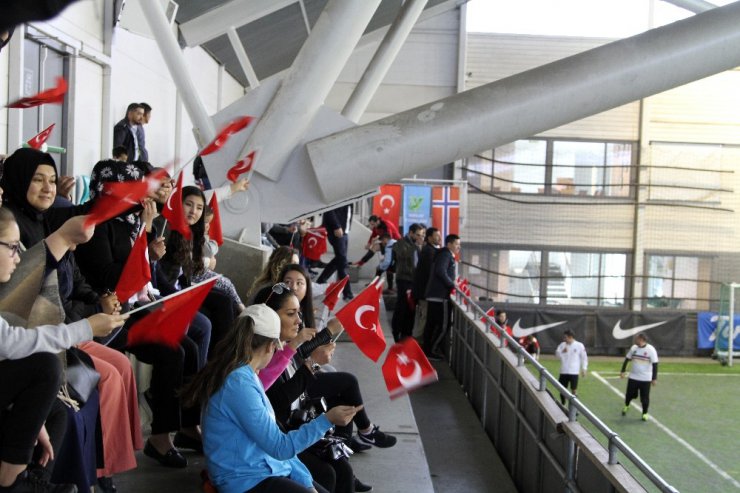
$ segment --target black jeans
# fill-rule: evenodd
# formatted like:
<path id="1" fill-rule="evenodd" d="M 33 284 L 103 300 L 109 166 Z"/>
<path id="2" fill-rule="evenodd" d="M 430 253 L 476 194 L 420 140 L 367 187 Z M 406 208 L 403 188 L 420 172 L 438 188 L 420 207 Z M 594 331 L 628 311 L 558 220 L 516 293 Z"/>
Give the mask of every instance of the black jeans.
<path id="1" fill-rule="evenodd" d="M 31 461 L 36 440 L 43 424 L 47 419 L 54 403 L 62 381 L 62 368 L 60 360 L 54 353 L 36 353 L 25 358 L 14 360 L 0 360 L 0 391 L 1 429 L 2 436 L 0 450 L 0 459 L 11 464 L 27 464 Z M 60 433 L 56 430 L 47 430 L 57 436 L 51 443 L 58 447 L 64 434 L 64 427 Z M 61 426 L 66 427 L 66 415 L 61 421 Z M 7 409 L 12 403 L 12 409 Z"/>
<path id="2" fill-rule="evenodd" d="M 397 295 L 396 304 L 392 318 L 391 324 L 394 341 L 397 342 L 404 338 L 412 335 L 414 322 L 414 314 L 409 305 L 407 295 L 407 291 L 413 289 L 413 282 L 405 280 L 397 279 Z"/>
<path id="3" fill-rule="evenodd" d="M 336 271 L 338 280 L 343 279 L 347 274 L 347 266 L 348 234 L 345 233 L 340 239 L 334 236 L 333 232 L 329 232 L 328 240 L 332 247 L 335 255 L 333 259 L 327 265 L 319 277 L 316 282 L 321 283 L 325 283 L 332 274 Z M 352 296 L 350 283 L 348 282 L 343 291 L 344 296 Z"/>
<path id="4" fill-rule="evenodd" d="M 344 372 L 318 372 L 313 380 L 308 385 L 306 389 L 307 394 L 311 397 L 324 397 L 329 408 L 339 405 L 348 405 L 357 406 L 363 403 L 358 381 L 356 377 L 350 373 Z M 371 424 L 366 412 L 365 407 L 353 417 L 353 422 L 357 425 L 358 429 L 367 429 Z M 337 427 L 338 430 L 343 427 Z"/>
<path id="5" fill-rule="evenodd" d="M 298 457 L 307 468 L 316 482 L 331 492 L 336 493 L 354 493 L 354 475 L 353 470 L 349 462 L 345 457 L 337 460 L 325 460 L 308 450 L 298 454 Z"/>
<path id="6" fill-rule="evenodd" d="M 246 491 L 245 493 L 309 493 L 309 489 L 287 477 L 273 476 L 262 481 L 252 488 Z M 314 481 L 314 488 L 320 493 L 330 493 L 325 489 Z"/>
<path id="7" fill-rule="evenodd" d="M 435 301 L 427 300 L 427 319 L 424 331 L 423 340 L 423 349 L 427 355 L 434 353 L 445 351 L 445 339 L 449 322 L 449 315 L 447 307 L 448 301 Z"/>

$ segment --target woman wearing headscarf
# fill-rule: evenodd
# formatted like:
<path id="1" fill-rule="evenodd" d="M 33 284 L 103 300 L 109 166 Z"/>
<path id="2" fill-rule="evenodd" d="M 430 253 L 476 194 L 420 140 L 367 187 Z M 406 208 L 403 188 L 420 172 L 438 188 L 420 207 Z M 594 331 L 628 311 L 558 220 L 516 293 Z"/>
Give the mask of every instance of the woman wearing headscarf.
<path id="1" fill-rule="evenodd" d="M 143 447 L 141 435 L 136 385 L 130 362 L 123 354 L 91 340 L 77 346 L 92 358 L 94 366 L 101 376 L 98 387 L 100 391 L 100 411 L 103 434 L 103 467 L 98 469 L 99 485 L 104 491 L 113 491 L 111 475 L 137 467 L 133 449 Z M 85 213 L 91 208 L 90 204 L 65 208 L 52 208 L 56 195 L 57 166 L 50 154 L 33 149 L 22 148 L 17 150 L 5 160 L 3 174 L 0 184 L 6 191 L 3 197 L 4 206 L 13 212 L 20 230 L 22 243 L 27 249 L 42 241 L 71 217 Z M 72 323 L 100 312 L 117 313 L 121 310 L 116 296 L 101 296 L 91 288 L 78 269 L 74 255 L 68 252 L 60 259 L 57 269 L 59 293 L 65 312 L 65 322 Z"/>

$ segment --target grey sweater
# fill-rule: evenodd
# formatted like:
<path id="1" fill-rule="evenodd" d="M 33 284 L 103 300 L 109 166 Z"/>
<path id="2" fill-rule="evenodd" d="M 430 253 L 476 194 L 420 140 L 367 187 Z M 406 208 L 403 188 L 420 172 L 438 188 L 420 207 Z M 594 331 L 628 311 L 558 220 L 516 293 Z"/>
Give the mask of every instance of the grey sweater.
<path id="1" fill-rule="evenodd" d="M 32 329 L 10 325 L 4 318 L 0 317 L 0 360 L 9 359 L 20 359 L 39 352 L 57 353 L 81 342 L 92 339 L 92 330 L 87 318 L 71 324 L 47 325 L 42 325 Z"/>

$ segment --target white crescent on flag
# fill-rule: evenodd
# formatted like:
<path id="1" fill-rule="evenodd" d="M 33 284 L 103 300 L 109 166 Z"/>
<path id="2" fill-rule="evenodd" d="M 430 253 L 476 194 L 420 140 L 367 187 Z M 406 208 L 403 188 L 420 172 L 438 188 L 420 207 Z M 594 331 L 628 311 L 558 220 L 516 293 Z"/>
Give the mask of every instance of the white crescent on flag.
<path id="1" fill-rule="evenodd" d="M 404 388 L 409 389 L 413 388 L 421 383 L 423 371 L 419 363 L 415 360 L 410 359 L 403 353 L 399 353 L 397 356 L 399 365 L 396 366 L 396 375 L 400 383 Z M 407 365 L 413 362 L 414 369 L 410 376 L 404 377 L 401 373 L 400 369 L 400 364 Z"/>
<path id="2" fill-rule="evenodd" d="M 312 237 L 309 237 L 307 242 L 309 247 L 312 248 L 313 248 L 317 245 L 318 241 L 318 239 L 314 236 L 310 236 Z"/>
<path id="3" fill-rule="evenodd" d="M 173 196 L 175 196 L 176 193 L 178 189 L 176 185 L 174 185 L 172 190 L 168 198 L 166 203 L 166 207 L 171 210 L 173 210 L 173 208 L 171 205 L 171 200 Z"/>
<path id="4" fill-rule="evenodd" d="M 52 123 L 51 125 L 35 136 L 30 139 L 27 143 L 31 148 L 37 149 L 41 149 L 42 145 L 47 141 L 56 123 Z"/>
<path id="5" fill-rule="evenodd" d="M 368 305 L 364 305 L 359 307 L 355 313 L 355 321 L 357 325 L 361 328 L 365 330 L 370 330 L 374 332 L 376 331 L 376 325 L 374 324 L 369 328 L 364 326 L 361 321 L 362 315 L 366 312 L 375 312 L 375 307 Z"/>

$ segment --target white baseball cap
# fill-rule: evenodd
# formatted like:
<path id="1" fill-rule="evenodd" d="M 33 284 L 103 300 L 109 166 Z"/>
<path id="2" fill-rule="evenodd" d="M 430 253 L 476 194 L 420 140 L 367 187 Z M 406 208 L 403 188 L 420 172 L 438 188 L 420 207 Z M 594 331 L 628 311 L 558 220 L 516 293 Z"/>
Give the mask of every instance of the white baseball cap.
<path id="1" fill-rule="evenodd" d="M 254 304 L 247 307 L 241 316 L 248 316 L 252 318 L 254 322 L 254 333 L 265 337 L 274 339 L 278 341 L 278 346 L 281 350 L 284 344 L 280 342 L 281 324 L 280 318 L 276 311 L 264 304 Z"/>

